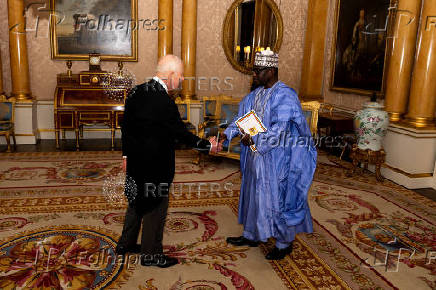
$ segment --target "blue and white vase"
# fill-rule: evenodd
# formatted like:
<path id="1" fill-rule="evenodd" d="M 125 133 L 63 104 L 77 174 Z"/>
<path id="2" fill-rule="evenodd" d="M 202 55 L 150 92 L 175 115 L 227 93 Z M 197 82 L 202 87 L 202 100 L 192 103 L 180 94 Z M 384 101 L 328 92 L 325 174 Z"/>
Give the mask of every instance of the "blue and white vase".
<path id="1" fill-rule="evenodd" d="M 358 140 L 357 142 L 358 148 L 364 150 L 369 149 L 375 151 L 382 150 L 382 143 L 383 139 L 386 134 L 389 123 L 389 117 L 387 112 L 383 110 L 384 106 L 376 102 L 369 102 L 364 104 L 364 108 L 356 113 L 354 120 L 355 131 L 357 135 Z"/>

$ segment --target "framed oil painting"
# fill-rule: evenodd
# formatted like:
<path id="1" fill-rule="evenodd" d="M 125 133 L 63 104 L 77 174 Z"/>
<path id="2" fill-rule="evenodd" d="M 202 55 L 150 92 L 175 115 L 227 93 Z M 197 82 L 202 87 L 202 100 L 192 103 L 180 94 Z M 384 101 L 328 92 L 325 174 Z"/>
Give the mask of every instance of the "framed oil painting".
<path id="1" fill-rule="evenodd" d="M 135 24 L 137 20 L 137 0 L 50 0 L 51 18 L 50 20 L 51 52 L 52 59 L 87 60 L 90 53 L 96 53 L 100 54 L 102 60 L 126 61 L 137 61 L 137 30 Z"/>
<path id="2" fill-rule="evenodd" d="M 333 48 L 331 85 L 331 89 L 345 92 L 363 94 L 370 94 L 374 93 L 382 94 L 384 89 L 384 76 L 387 51 L 387 37 L 391 21 L 390 8 L 390 0 L 339 0 L 336 10 L 336 25 Z"/>

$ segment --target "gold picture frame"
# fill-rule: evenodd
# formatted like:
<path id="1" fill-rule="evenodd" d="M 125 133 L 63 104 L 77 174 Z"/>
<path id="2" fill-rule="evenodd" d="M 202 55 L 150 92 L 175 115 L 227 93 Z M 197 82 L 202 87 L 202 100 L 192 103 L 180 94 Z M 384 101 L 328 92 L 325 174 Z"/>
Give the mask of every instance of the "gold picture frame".
<path id="1" fill-rule="evenodd" d="M 331 50 L 332 51 L 330 89 L 336 91 L 364 95 L 371 95 L 375 93 L 379 95 L 384 95 L 386 73 L 389 51 L 388 38 L 391 27 L 392 20 L 395 14 L 391 8 L 393 0 L 387 0 L 383 1 L 375 0 L 364 0 L 348 1 L 338 0 L 336 5 L 335 16 L 334 32 Z M 369 53 L 360 60 L 356 59 L 354 50 L 360 50 L 359 44 L 355 45 L 355 28 L 362 19 L 366 19 L 363 25 L 365 35 L 376 35 L 377 39 L 371 41 L 377 44 L 376 48 L 381 48 L 383 49 L 373 54 Z M 375 19 L 380 18 L 379 13 L 385 9 L 386 7 L 386 15 L 382 26 L 376 27 L 381 23 L 366 23 L 367 18 Z M 374 73 L 368 73 L 370 70 L 365 69 L 373 63 L 376 63 Z M 379 4 L 379 10 L 372 11 L 370 16 L 365 15 L 367 11 L 372 10 Z M 354 26 L 350 24 L 351 18 L 357 21 Z M 363 74 L 357 70 L 361 67 L 365 67 Z M 347 48 L 344 48 L 344 41 L 349 41 Z M 365 44 L 370 50 L 375 48 L 369 44 Z M 350 40 L 346 36 L 351 32 L 353 35 Z M 383 40 L 380 40 L 381 34 L 378 33 L 383 33 Z M 380 59 L 383 58 L 382 65 Z M 338 64 L 339 60 L 343 64 Z M 358 14 L 356 17 L 356 8 Z M 341 37 L 341 41 L 337 40 Z M 379 44 L 383 41 L 383 45 Z"/>
<path id="2" fill-rule="evenodd" d="M 51 59 L 68 60 L 89 60 L 89 53 L 100 53 L 101 60 L 116 61 L 138 61 L 138 0 L 111 0 L 107 1 L 99 0 L 91 0 L 87 2 L 87 7 L 79 7 L 70 5 L 76 3 L 73 1 L 69 1 L 50 0 L 50 9 L 51 13 L 50 22 L 50 32 L 51 54 Z"/>

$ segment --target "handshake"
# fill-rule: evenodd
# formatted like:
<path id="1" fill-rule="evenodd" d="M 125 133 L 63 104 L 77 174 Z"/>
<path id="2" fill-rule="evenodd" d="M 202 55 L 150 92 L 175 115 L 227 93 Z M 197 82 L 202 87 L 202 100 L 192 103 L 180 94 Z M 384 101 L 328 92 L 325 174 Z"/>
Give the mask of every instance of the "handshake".
<path id="1" fill-rule="evenodd" d="M 210 153 L 217 153 L 222 151 L 223 149 L 223 143 L 227 140 L 227 136 L 225 134 L 221 134 L 219 141 L 216 136 L 209 137 L 209 141 L 211 145 Z M 242 129 L 241 132 L 241 136 L 242 134 L 241 143 L 246 146 L 249 146 L 254 144 L 254 142 L 250 134 L 245 133 Z"/>

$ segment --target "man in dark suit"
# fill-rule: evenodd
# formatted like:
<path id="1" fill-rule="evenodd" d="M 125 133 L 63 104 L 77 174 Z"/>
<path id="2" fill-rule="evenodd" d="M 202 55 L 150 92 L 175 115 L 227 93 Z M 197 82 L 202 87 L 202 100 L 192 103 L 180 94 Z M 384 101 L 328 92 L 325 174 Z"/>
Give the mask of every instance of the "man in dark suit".
<path id="1" fill-rule="evenodd" d="M 175 144 L 176 140 L 200 151 L 209 152 L 211 145 L 210 141 L 198 137 L 188 131 L 180 117 L 178 109 L 175 103 L 168 94 L 169 90 L 177 89 L 183 78 L 183 64 L 179 58 L 173 55 L 168 55 L 161 58 L 158 63 L 156 76 L 150 81 L 135 87 L 126 100 L 122 129 L 123 168 L 127 171 L 125 193 L 129 200 L 129 206 L 127 210 L 122 234 L 116 249 L 117 254 L 134 253 L 141 253 L 141 265 L 149 266 L 169 267 L 178 263 L 176 258 L 163 255 L 162 243 L 164 227 L 168 206 L 168 196 L 170 184 L 172 183 L 175 171 Z M 143 226 L 140 246 L 136 244 L 142 219 Z"/>

